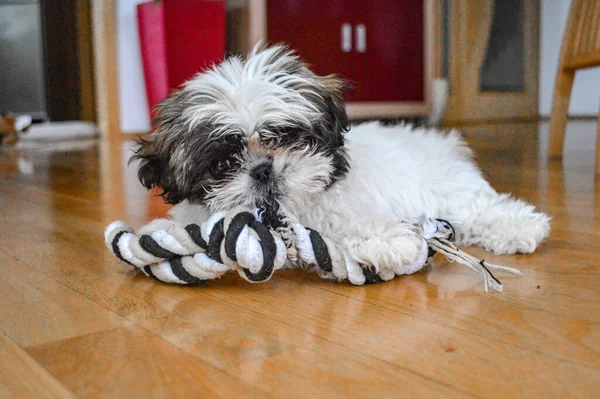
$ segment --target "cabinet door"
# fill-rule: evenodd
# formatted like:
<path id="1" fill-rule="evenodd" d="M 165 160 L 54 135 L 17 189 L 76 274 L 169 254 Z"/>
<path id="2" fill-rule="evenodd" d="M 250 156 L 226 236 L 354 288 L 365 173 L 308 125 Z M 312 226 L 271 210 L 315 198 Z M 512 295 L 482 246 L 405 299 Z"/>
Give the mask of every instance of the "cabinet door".
<path id="1" fill-rule="evenodd" d="M 424 100 L 424 8 L 423 1 L 411 0 L 391 0 L 369 1 L 352 0 L 353 6 L 351 7 L 355 41 L 355 50 L 353 54 L 353 72 L 352 77 L 357 86 L 353 94 L 355 101 L 376 101 L 403 102 Z"/>
<path id="2" fill-rule="evenodd" d="M 270 43 L 283 42 L 295 49 L 317 74 L 323 75 L 335 73 L 347 79 L 353 87 L 349 92 L 349 101 L 380 102 L 420 102 L 424 100 L 424 13 L 423 0 L 380 0 L 371 2 L 362 0 L 291 0 L 285 1 L 267 0 L 267 36 Z"/>
<path id="3" fill-rule="evenodd" d="M 269 44 L 282 43 L 286 44 L 298 52 L 302 59 L 308 63 L 313 71 L 319 75 L 326 75 L 334 73 L 344 78 L 352 79 L 353 74 L 352 59 L 355 54 L 342 48 L 343 29 L 346 29 L 347 41 L 352 46 L 353 32 L 350 20 L 352 13 L 351 0 L 286 0 L 267 0 L 267 39 Z"/>

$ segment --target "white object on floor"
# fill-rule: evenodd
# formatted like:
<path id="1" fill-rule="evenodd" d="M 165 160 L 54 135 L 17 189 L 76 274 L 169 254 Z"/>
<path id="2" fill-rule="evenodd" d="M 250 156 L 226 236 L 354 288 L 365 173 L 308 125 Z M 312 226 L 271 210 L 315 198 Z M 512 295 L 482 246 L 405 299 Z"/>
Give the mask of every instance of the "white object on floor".
<path id="1" fill-rule="evenodd" d="M 20 141 L 26 142 L 33 141 L 53 141 L 51 142 L 95 138 L 98 132 L 96 126 L 94 123 L 86 121 L 67 121 L 63 122 L 49 122 L 38 124 L 33 124 L 26 133 L 20 136 Z"/>
<path id="2" fill-rule="evenodd" d="M 99 141 L 95 139 L 72 139 L 74 140 L 56 141 L 25 141 L 19 140 L 14 147 L 0 148 L 0 150 L 6 151 L 10 151 L 14 150 L 22 152 L 26 151 L 45 152 L 54 152 L 59 153 L 66 152 L 83 151 L 88 150 L 96 146 Z"/>
<path id="3" fill-rule="evenodd" d="M 21 132 L 31 126 L 32 122 L 32 117 L 28 115 L 23 115 L 16 117 L 14 125 L 14 130 L 18 132 Z"/>

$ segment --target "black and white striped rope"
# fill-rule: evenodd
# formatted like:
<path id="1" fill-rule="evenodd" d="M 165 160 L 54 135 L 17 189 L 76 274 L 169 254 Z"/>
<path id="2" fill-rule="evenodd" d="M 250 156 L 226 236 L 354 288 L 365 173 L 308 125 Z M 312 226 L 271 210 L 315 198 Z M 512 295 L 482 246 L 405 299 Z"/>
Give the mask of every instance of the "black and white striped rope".
<path id="1" fill-rule="evenodd" d="M 134 232 L 126 223 L 119 221 L 111 223 L 105 230 L 105 242 L 110 251 L 120 260 L 139 269 L 146 275 L 167 283 L 188 284 L 202 284 L 219 277 L 231 270 L 235 270 L 248 282 L 261 282 L 269 280 L 273 273 L 284 266 L 290 252 L 279 235 L 262 223 L 260 211 L 236 208 L 228 212 L 219 212 L 200 225 L 191 223 L 185 226 L 167 219 L 158 219 Z M 381 267 L 377 270 L 359 263 L 340 253 L 334 244 L 314 230 L 293 223 L 294 245 L 298 258 L 307 264 L 316 266 L 323 277 L 339 280 L 348 280 L 351 284 L 359 285 L 391 280 L 397 275 L 412 274 L 422 269 L 434 253 L 440 252 L 450 261 L 455 261 L 465 265 L 476 271 L 483 277 L 485 290 L 489 288 L 501 291 L 502 286 L 489 269 L 499 269 L 518 274 L 518 270 L 487 264 L 461 251 L 453 244 L 454 230 L 451 224 L 443 220 L 422 217 L 409 222 L 419 233 L 423 242 L 420 256 L 413 264 L 395 265 L 391 268 Z"/>
<path id="2" fill-rule="evenodd" d="M 167 283 L 190 284 L 201 284 L 221 276 L 231 270 L 237 270 L 242 277 L 251 282 L 260 282 L 268 280 L 276 269 L 280 269 L 286 261 L 286 249 L 282 240 L 275 235 L 248 210 L 238 208 L 228 212 L 219 212 L 200 225 L 192 223 L 185 226 L 167 219 L 157 219 L 135 232 L 125 222 L 117 221 L 112 223 L 105 229 L 105 241 L 109 249 L 120 260 L 138 268 L 147 275 Z"/>

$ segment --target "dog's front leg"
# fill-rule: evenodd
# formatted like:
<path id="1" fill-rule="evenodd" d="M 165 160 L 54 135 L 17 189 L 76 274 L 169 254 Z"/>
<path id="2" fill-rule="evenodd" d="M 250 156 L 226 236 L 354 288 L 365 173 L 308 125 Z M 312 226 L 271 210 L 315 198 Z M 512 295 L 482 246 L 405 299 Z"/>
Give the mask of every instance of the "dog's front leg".
<path id="1" fill-rule="evenodd" d="M 330 246 L 335 246 L 333 273 L 320 273 L 325 277 L 339 279 L 347 279 L 352 283 L 358 285 L 390 280 L 396 275 L 407 274 L 407 266 L 415 264 L 423 255 L 423 239 L 412 225 L 404 223 L 376 222 L 362 223 L 359 229 L 341 234 L 334 234 L 330 231 L 324 232 L 323 236 Z"/>

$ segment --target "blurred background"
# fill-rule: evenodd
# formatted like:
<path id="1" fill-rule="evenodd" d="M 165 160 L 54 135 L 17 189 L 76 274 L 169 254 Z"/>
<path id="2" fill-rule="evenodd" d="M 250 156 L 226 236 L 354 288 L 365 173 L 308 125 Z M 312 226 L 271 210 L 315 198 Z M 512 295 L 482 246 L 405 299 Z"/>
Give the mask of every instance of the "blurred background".
<path id="1" fill-rule="evenodd" d="M 531 121 L 549 117 L 561 43 L 570 5 L 570 0 L 385 0 L 374 2 L 355 0 L 241 0 L 219 1 L 183 0 L 146 1 L 132 0 L 0 0 L 0 111 L 14 115 L 30 115 L 34 122 L 46 122 L 43 130 L 32 128 L 32 138 L 40 135 L 52 138 L 141 133 L 151 130 L 151 108 L 184 81 L 227 55 L 248 52 L 259 40 L 289 44 L 320 74 L 336 73 L 352 82 L 353 88 L 348 94 L 348 112 L 353 119 L 388 118 L 410 118 L 448 126 L 505 121 Z M 598 85 L 600 69 L 592 68 L 577 74 L 569 112 L 570 117 L 596 117 L 599 107 Z"/>

